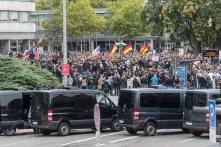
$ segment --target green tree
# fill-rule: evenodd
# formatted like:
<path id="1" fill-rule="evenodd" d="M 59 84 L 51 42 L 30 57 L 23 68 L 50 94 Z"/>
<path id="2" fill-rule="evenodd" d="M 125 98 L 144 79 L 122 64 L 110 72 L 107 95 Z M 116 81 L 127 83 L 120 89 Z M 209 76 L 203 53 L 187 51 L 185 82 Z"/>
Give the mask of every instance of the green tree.
<path id="1" fill-rule="evenodd" d="M 0 56 L 0 81 L 0 89 L 12 89 L 16 88 L 20 89 L 22 88 L 31 89 L 47 87 L 53 88 L 57 88 L 61 87 L 61 84 L 58 79 L 53 76 L 49 71 L 42 69 L 39 68 L 34 65 L 27 64 L 26 62 L 16 59 L 2 56 Z"/>
<path id="2" fill-rule="evenodd" d="M 144 28 L 143 24 L 142 26 L 141 14 L 143 9 L 144 3 L 143 5 L 143 0 L 135 0 L 137 1 L 131 0 L 122 0 L 110 5 L 109 6 L 109 11 L 110 19 L 108 20 L 112 30 L 116 35 L 119 35 L 127 37 L 135 37 L 143 35 L 145 31 Z"/>
<path id="3" fill-rule="evenodd" d="M 143 13 L 143 20 L 152 20 L 150 19 L 158 20 L 158 22 L 156 21 L 152 24 L 147 21 L 146 25 L 151 29 L 151 25 L 157 26 L 157 23 L 161 28 L 163 27 L 166 31 L 171 33 L 172 38 L 181 41 L 189 41 L 190 45 L 195 49 L 199 50 L 202 44 L 204 46 L 209 46 L 215 43 L 220 35 L 220 31 L 221 1 L 211 0 L 198 1 L 192 0 L 167 0 L 167 2 L 162 4 L 159 2 L 158 4 L 160 8 L 159 10 L 152 10 L 158 12 L 155 14 L 147 9 L 155 2 L 151 1 L 147 5 L 145 10 Z M 152 29 L 148 31 L 156 31 L 152 27 Z"/>
<path id="4" fill-rule="evenodd" d="M 91 7 L 90 2 L 89 0 L 76 0 L 76 2 L 70 2 L 68 6 L 68 30 L 69 36 L 73 37 L 77 36 L 86 35 L 96 31 L 96 30 L 98 26 L 98 19 L 95 14 L 95 10 Z"/>

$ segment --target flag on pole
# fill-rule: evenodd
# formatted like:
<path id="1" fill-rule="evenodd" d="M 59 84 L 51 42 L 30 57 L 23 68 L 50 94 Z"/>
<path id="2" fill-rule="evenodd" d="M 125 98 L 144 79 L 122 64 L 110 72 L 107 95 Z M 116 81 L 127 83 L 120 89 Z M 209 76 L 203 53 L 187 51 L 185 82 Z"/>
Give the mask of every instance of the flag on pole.
<path id="1" fill-rule="evenodd" d="M 123 54 L 125 55 L 129 53 L 129 52 L 133 50 L 132 45 L 130 44 L 128 45 L 127 46 L 123 48 Z"/>
<path id="2" fill-rule="evenodd" d="M 111 56 L 115 53 L 117 49 L 117 45 L 115 44 L 114 44 L 111 50 L 109 55 Z"/>
<path id="3" fill-rule="evenodd" d="M 116 43 L 117 48 L 120 52 L 122 48 L 123 49 L 127 44 L 126 44 L 122 42 L 118 43 Z"/>
<path id="4" fill-rule="evenodd" d="M 37 43 L 38 46 L 40 43 L 42 43 L 43 39 L 41 38 L 40 38 Z"/>
<path id="5" fill-rule="evenodd" d="M 149 51 L 149 47 L 148 47 L 147 43 L 145 43 L 142 45 L 141 46 L 139 50 L 140 55 L 142 55 L 142 56 L 147 52 Z"/>
<path id="6" fill-rule="evenodd" d="M 92 51 L 92 56 L 96 56 L 100 54 L 100 44 L 96 49 L 94 49 L 93 53 Z"/>

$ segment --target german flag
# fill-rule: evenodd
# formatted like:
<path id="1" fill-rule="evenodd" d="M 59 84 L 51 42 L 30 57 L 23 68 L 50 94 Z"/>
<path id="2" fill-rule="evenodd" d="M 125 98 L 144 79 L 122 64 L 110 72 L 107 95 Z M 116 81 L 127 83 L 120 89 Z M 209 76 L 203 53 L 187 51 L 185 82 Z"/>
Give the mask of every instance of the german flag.
<path id="1" fill-rule="evenodd" d="M 115 53 L 117 49 L 117 45 L 115 44 L 114 44 L 110 52 L 109 56 L 111 56 Z"/>
<path id="2" fill-rule="evenodd" d="M 130 44 L 128 45 L 127 46 L 123 48 L 123 54 L 125 55 L 129 53 L 129 52 L 133 50 L 132 45 Z"/>
<path id="3" fill-rule="evenodd" d="M 149 49 L 149 48 L 147 44 L 145 43 L 142 45 L 141 46 L 139 51 L 140 55 L 144 56 L 143 55 L 150 50 Z"/>

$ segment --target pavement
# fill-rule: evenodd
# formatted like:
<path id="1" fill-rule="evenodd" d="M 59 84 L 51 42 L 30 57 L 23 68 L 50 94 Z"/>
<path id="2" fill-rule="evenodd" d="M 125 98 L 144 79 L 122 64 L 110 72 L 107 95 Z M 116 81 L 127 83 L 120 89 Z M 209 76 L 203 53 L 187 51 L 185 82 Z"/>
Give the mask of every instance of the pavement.
<path id="1" fill-rule="evenodd" d="M 109 129 L 102 131 L 100 139 L 96 139 L 95 132 L 90 129 L 85 129 L 81 130 L 72 130 L 71 136 L 61 137 L 55 133 L 48 136 L 44 136 L 41 134 L 32 134 L 32 130 L 18 130 L 15 136 L 8 137 L 6 136 L 0 136 L 0 147 L 99 147 L 157 147 L 219 147 L 219 145 L 217 144 L 210 143 L 208 134 L 205 134 L 201 137 L 194 137 L 190 134 L 181 132 L 183 130 L 170 130 L 166 129 L 162 130 L 159 130 L 156 136 L 143 136 L 142 132 L 140 132 L 136 135 L 129 135 L 126 131 L 118 132 L 111 132 Z"/>

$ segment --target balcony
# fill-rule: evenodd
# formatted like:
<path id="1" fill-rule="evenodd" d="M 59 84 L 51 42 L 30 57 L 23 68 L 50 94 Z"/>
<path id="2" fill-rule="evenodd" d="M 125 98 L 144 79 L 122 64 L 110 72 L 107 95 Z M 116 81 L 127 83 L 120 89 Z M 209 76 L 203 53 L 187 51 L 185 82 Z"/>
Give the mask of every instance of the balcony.
<path id="1" fill-rule="evenodd" d="M 35 2 L 30 0 L 26 1 L 17 1 L 3 0 L 5 1 L 0 0 L 0 10 L 5 11 L 27 11 L 31 12 L 35 11 Z"/>
<path id="2" fill-rule="evenodd" d="M 16 23 L 0 23 L 0 33 L 35 33 L 36 31 L 36 24 L 34 23 L 18 23 L 14 22 Z"/>

